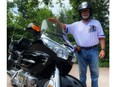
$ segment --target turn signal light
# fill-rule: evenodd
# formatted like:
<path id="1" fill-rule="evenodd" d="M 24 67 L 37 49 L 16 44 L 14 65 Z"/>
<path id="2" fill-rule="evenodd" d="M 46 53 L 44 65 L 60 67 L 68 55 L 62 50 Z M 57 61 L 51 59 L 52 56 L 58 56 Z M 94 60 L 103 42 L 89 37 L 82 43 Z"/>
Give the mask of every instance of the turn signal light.
<path id="1" fill-rule="evenodd" d="M 40 30 L 41 30 L 39 26 L 33 25 L 32 24 L 32 29 L 38 32 L 40 32 Z"/>
<path id="2" fill-rule="evenodd" d="M 54 87 L 50 84 L 49 83 L 47 87 Z"/>

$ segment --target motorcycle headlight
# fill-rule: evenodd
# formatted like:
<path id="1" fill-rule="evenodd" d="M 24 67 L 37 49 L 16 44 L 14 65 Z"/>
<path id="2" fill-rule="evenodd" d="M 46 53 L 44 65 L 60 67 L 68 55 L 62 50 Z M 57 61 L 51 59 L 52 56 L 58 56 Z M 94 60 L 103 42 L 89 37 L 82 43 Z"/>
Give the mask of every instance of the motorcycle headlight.
<path id="1" fill-rule="evenodd" d="M 69 54 L 70 53 L 68 48 L 63 45 L 60 45 L 60 44 L 46 38 L 43 39 L 43 40 L 46 45 L 47 46 L 56 53 L 58 57 L 65 59 L 67 59 Z"/>

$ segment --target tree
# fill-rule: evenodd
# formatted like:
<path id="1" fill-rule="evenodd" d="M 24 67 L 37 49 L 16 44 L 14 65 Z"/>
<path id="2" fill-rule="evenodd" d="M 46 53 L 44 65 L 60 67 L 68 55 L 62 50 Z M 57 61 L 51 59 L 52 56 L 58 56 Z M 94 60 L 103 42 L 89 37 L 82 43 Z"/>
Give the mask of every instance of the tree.
<path id="1" fill-rule="evenodd" d="M 9 2 L 8 0 L 7 5 L 7 30 L 8 34 L 7 32 L 8 39 L 7 37 L 8 43 L 8 44 L 10 43 L 10 39 L 12 36 L 14 30 L 15 30 L 14 37 L 14 39 L 18 39 L 24 35 L 24 33 L 25 33 L 23 29 L 30 23 L 32 22 L 38 24 L 40 27 L 41 25 L 42 20 L 52 16 L 54 15 L 52 14 L 51 10 L 49 10 L 46 6 L 42 8 L 41 7 L 40 5 L 45 2 L 40 2 L 37 0 L 14 0 L 13 2 Z"/>
<path id="2" fill-rule="evenodd" d="M 6 27 L 10 28 L 8 27 L 12 27 L 19 28 L 16 30 L 21 29 L 17 32 L 16 36 L 19 37 L 21 34 L 22 36 L 22 30 L 20 30 L 27 26 L 28 23 L 33 22 L 37 23 L 37 24 L 41 25 L 42 20 L 46 18 L 54 16 L 51 10 L 47 9 L 50 7 L 54 7 L 55 4 L 52 3 L 52 0 L 42 0 L 41 2 L 37 0 L 15 0 L 11 3 L 7 2 L 8 6 L 7 11 L 8 15 L 7 13 L 7 22 L 8 20 L 7 24 L 8 26 Z M 91 3 L 93 8 L 93 18 L 98 19 L 101 23 L 103 27 L 105 33 L 106 39 L 106 58 L 109 58 L 109 0 L 86 0 L 87 1 Z M 61 2 L 64 0 L 58 0 L 56 4 L 58 4 L 62 5 L 60 9 L 62 8 L 63 9 L 60 14 L 59 19 L 63 22 L 67 23 L 71 23 L 75 21 L 80 20 L 78 10 L 78 6 L 84 1 L 86 1 L 84 0 L 69 0 L 72 7 L 72 9 L 70 10 L 68 10 L 63 7 L 63 3 Z M 16 7 L 18 8 L 18 12 L 14 12 L 11 9 L 13 8 Z M 74 42 L 74 39 L 70 36 L 69 36 L 72 42 Z M 13 31 L 9 29 L 8 29 L 8 33 L 11 33 Z M 40 7 L 42 3 L 43 5 L 44 3 L 44 7 L 42 8 Z M 9 34 L 8 38 L 9 37 L 10 37 L 11 34 Z M 16 15 L 14 15 L 14 13 L 18 14 Z"/>

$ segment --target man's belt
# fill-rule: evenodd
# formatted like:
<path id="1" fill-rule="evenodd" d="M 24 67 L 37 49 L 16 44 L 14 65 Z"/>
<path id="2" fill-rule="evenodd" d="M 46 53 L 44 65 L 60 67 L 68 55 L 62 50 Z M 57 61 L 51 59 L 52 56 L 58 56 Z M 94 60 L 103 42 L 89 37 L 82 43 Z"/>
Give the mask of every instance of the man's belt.
<path id="1" fill-rule="evenodd" d="M 82 49 L 88 49 L 86 50 L 91 49 L 97 47 L 97 45 L 93 45 L 95 46 L 85 47 L 79 47 Z"/>

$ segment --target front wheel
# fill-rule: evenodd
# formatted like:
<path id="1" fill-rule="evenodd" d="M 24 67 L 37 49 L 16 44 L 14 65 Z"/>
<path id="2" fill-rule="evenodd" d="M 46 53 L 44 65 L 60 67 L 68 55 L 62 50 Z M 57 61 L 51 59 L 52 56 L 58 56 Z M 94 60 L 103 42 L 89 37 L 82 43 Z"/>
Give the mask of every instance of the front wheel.
<path id="1" fill-rule="evenodd" d="M 74 77 L 70 75 L 66 75 L 68 76 L 61 77 L 61 84 L 62 86 L 60 87 L 84 87 L 82 83 L 77 79 Z"/>
<path id="2" fill-rule="evenodd" d="M 61 87 L 84 87 L 82 83 L 77 79 L 74 77 L 70 75 L 66 75 L 68 76 L 61 76 L 61 82 L 60 80 L 61 84 L 58 85 Z M 48 87 L 49 81 L 51 80 L 47 79 L 44 83 L 44 85 L 42 86 L 38 86 L 41 87 Z M 53 86 L 55 87 L 55 85 Z M 43 81 L 42 80 L 42 82 L 43 82 Z"/>

